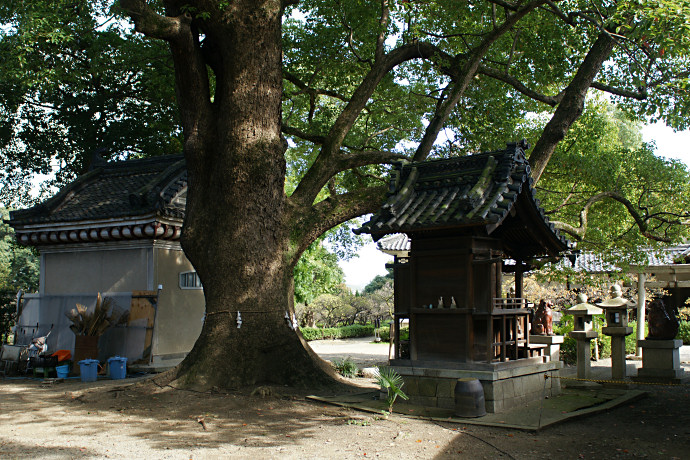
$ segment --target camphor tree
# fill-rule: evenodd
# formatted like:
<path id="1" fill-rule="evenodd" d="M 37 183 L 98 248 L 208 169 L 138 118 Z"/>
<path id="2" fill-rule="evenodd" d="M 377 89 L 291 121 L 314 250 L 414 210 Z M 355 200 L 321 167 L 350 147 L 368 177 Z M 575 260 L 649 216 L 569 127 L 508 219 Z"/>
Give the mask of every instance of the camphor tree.
<path id="1" fill-rule="evenodd" d="M 627 119 L 626 115 L 605 101 L 590 100 L 588 107 L 564 139 L 562 146 L 554 155 L 538 186 L 545 208 L 558 228 L 583 247 L 613 257 L 612 263 L 622 268 L 620 258 L 627 253 L 629 262 L 647 263 L 636 258 L 642 255 L 636 249 L 678 241 L 684 234 L 690 211 L 690 177 L 686 165 L 676 160 L 666 160 L 654 155 L 650 146 L 642 143 L 639 125 Z"/>
<path id="2" fill-rule="evenodd" d="M 375 211 L 387 196 L 386 172 L 392 162 L 471 153 L 501 147 L 524 136 L 534 143 L 530 156 L 535 181 L 543 174 L 556 148 L 583 111 L 588 93 L 593 89 L 607 93 L 635 116 L 653 116 L 681 128 L 689 107 L 686 93 L 689 7 L 685 2 L 508 0 L 469 1 L 359 0 L 181 0 L 121 0 L 119 4 L 141 34 L 168 44 L 172 58 L 189 178 L 187 209 L 182 245 L 204 284 L 207 314 L 201 336 L 184 362 L 170 376 L 181 384 L 235 386 L 263 381 L 298 384 L 329 379 L 325 370 L 284 319 L 285 311 L 292 311 L 293 270 L 302 252 L 325 231 L 356 216 Z M 528 122 L 534 114 L 547 114 L 548 119 L 536 133 Z M 236 311 L 242 311 L 243 327 L 236 328 Z"/>

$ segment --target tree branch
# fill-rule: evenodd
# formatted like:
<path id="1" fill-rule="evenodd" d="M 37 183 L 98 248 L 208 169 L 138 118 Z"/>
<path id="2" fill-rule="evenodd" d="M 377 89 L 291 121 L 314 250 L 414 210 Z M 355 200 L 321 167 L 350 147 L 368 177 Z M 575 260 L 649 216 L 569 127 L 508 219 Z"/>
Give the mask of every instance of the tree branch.
<path id="1" fill-rule="evenodd" d="M 588 199 L 580 213 L 579 218 L 579 226 L 577 227 L 564 222 L 552 221 L 555 227 L 580 241 L 584 239 L 586 234 L 588 223 L 588 213 L 592 205 L 607 198 L 617 201 L 625 206 L 628 212 L 634 220 L 642 235 L 649 239 L 662 242 L 670 243 L 672 239 L 653 234 L 649 229 L 650 216 L 643 217 L 629 200 L 623 196 L 615 192 L 601 192 Z"/>
<path id="2" fill-rule="evenodd" d="M 389 8 L 389 4 L 388 0 L 381 0 L 381 15 L 379 23 L 380 29 L 379 35 L 377 37 L 375 56 L 375 61 L 380 61 L 384 56 L 384 47 L 387 27 L 388 25 L 390 12 Z"/>
<path id="3" fill-rule="evenodd" d="M 519 6 L 520 1 L 516 4 L 511 3 L 501 0 L 489 0 L 490 3 L 500 6 L 507 10 L 513 11 L 517 11 Z"/>
<path id="4" fill-rule="evenodd" d="M 526 96 L 534 100 L 542 102 L 552 107 L 556 107 L 564 97 L 564 91 L 555 96 L 548 96 L 537 92 L 527 87 L 517 79 L 506 72 L 503 72 L 489 67 L 485 65 L 480 65 L 477 73 L 479 73 L 503 82 L 507 84 Z"/>
<path id="5" fill-rule="evenodd" d="M 414 161 L 421 161 L 427 158 L 435 141 L 448 118 L 454 109 L 477 72 L 483 58 L 492 44 L 510 30 L 524 16 L 546 2 L 546 0 L 535 0 L 527 3 L 507 16 L 505 22 L 493 30 L 468 54 L 468 58 L 458 73 L 459 78 L 455 81 L 447 98 L 438 106 L 435 114 L 428 126 L 414 156 Z M 503 2 L 495 2 L 506 8 L 513 6 Z"/>
<path id="6" fill-rule="evenodd" d="M 602 32 L 592 46 L 573 79 L 565 90 L 563 98 L 551 119 L 547 124 L 535 146 L 529 159 L 534 181 L 538 182 L 556 147 L 563 138 L 570 127 L 579 117 L 582 113 L 587 92 L 603 64 L 609 56 L 615 46 L 615 42 L 608 33 Z"/>
<path id="7" fill-rule="evenodd" d="M 375 212 L 386 198 L 388 189 L 386 185 L 372 187 L 363 187 L 354 191 L 330 197 L 307 208 L 306 213 L 304 208 L 300 206 L 294 206 L 291 215 L 294 225 L 290 228 L 299 229 L 295 236 L 299 242 L 298 255 L 326 231 L 338 225 L 361 215 Z"/>
<path id="8" fill-rule="evenodd" d="M 176 91 L 185 138 L 185 152 L 195 152 L 200 155 L 205 152 L 203 145 L 207 140 L 205 133 L 211 126 L 214 118 L 210 95 L 210 87 L 206 65 L 199 44 L 198 37 L 193 31 L 191 25 L 191 16 L 187 14 L 171 17 L 158 15 L 148 6 L 145 0 L 121 0 L 120 3 L 134 22 L 136 30 L 149 37 L 163 39 L 169 42 L 172 56 L 175 67 Z"/>
<path id="9" fill-rule="evenodd" d="M 131 18 L 135 24 L 135 30 L 149 37 L 154 38 L 163 39 L 169 41 L 175 40 L 185 34 L 191 23 L 192 19 L 190 15 L 186 13 L 177 17 L 169 17 L 160 15 L 154 12 L 147 4 L 145 0 L 120 0 L 120 4 Z"/>
<path id="10" fill-rule="evenodd" d="M 282 124 L 281 127 L 281 131 L 285 134 L 291 135 L 310 142 L 321 145 L 325 142 L 325 136 L 309 134 L 297 128 L 292 127 Z"/>
<path id="11" fill-rule="evenodd" d="M 309 87 L 309 86 L 295 75 L 287 71 L 283 71 L 283 77 L 287 80 L 292 83 L 299 88 L 303 92 L 312 95 L 316 96 L 323 95 L 338 99 L 348 103 L 349 99 L 346 96 L 336 92 L 324 89 L 314 88 Z"/>
<path id="12" fill-rule="evenodd" d="M 413 59 L 429 59 L 436 55 L 442 54 L 435 45 L 423 42 L 417 42 L 400 46 L 387 54 L 379 61 L 375 63 L 354 92 L 346 106 L 333 124 L 323 143 L 321 151 L 290 198 L 309 206 L 314 200 L 323 186 L 331 176 L 338 172 L 339 153 L 345 138 L 369 100 L 378 85 L 388 72 L 398 65 Z"/>
<path id="13" fill-rule="evenodd" d="M 630 98 L 638 100 L 646 100 L 648 96 L 646 88 L 641 88 L 640 91 L 632 91 L 614 87 L 598 82 L 593 82 L 591 86 L 593 88 L 616 95 L 627 98 Z"/>
<path id="14" fill-rule="evenodd" d="M 404 155 L 392 152 L 380 151 L 365 151 L 360 153 L 347 155 L 341 154 L 339 155 L 338 168 L 339 171 L 347 170 L 362 166 L 377 164 L 390 164 L 401 161 L 409 161 L 408 157 Z"/>
<path id="15" fill-rule="evenodd" d="M 343 26 L 349 31 L 347 43 L 348 43 L 348 46 L 353 54 L 359 62 L 364 63 L 371 65 L 373 64 L 371 59 L 365 59 L 359 56 L 359 55 L 353 44 L 354 33 L 354 29 L 350 26 L 346 19 L 344 11 L 341 19 Z"/>

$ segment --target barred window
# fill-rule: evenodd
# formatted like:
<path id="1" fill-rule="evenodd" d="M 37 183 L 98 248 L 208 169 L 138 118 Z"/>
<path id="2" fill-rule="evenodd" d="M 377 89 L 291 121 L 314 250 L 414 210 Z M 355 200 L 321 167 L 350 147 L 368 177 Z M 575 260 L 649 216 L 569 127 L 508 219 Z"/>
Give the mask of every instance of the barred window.
<path id="1" fill-rule="evenodd" d="M 179 287 L 182 289 L 202 289 L 202 285 L 198 276 L 195 271 L 189 271 L 187 272 L 183 272 L 179 274 Z"/>

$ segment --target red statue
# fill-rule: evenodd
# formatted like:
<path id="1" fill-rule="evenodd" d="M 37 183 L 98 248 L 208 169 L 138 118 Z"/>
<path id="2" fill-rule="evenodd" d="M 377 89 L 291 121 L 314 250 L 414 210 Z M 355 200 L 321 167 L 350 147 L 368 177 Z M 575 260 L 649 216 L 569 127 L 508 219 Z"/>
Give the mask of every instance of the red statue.
<path id="1" fill-rule="evenodd" d="M 532 335 L 553 335 L 552 320 L 553 322 L 552 310 L 553 302 L 542 299 L 534 314 L 534 317 L 532 327 Z"/>

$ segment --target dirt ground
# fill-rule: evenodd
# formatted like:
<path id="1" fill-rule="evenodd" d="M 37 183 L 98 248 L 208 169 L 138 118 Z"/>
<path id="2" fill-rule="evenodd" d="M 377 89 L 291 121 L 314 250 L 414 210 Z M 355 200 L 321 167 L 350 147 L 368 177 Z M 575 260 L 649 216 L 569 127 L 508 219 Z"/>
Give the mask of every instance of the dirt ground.
<path id="1" fill-rule="evenodd" d="M 351 386 L 316 391 L 271 387 L 269 395 L 250 394 L 256 389 L 234 392 L 195 392 L 159 386 L 144 378 L 83 383 L 76 379 L 50 384 L 37 380 L 10 379 L 0 380 L 0 458 L 144 458 L 148 459 L 283 458 L 315 459 L 386 458 L 396 459 L 439 458 L 493 459 L 498 458 L 533 459 L 549 458 L 578 459 L 638 458 L 679 459 L 690 458 L 690 385 L 637 387 L 650 391 L 648 396 L 631 404 L 534 432 L 449 423 L 440 423 L 394 415 L 388 418 L 306 400 L 306 395 L 314 393 L 324 395 L 346 391 L 358 392 L 374 385 L 370 379 L 352 379 Z"/>

